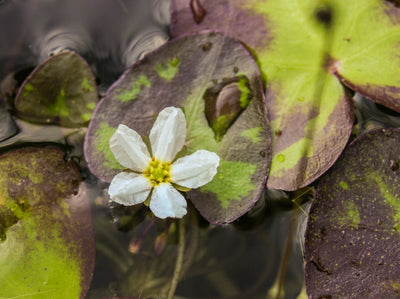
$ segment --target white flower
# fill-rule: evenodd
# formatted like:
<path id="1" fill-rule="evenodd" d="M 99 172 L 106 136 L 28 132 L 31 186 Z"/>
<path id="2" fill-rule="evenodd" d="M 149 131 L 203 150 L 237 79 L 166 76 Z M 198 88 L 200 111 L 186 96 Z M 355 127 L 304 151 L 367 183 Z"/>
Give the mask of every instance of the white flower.
<path id="1" fill-rule="evenodd" d="M 173 161 L 178 152 L 183 148 L 186 136 L 186 125 L 185 116 L 180 108 L 168 107 L 160 112 L 150 132 L 151 154 L 139 134 L 135 131 L 126 126 L 121 124 L 110 140 L 110 148 L 118 162 L 123 166 L 129 168 L 133 172 L 121 172 L 112 179 L 108 192 L 112 201 L 125 205 L 132 205 L 142 203 L 151 195 L 149 208 L 159 218 L 173 217 L 182 218 L 186 213 L 187 202 L 179 191 L 174 188 L 173 184 L 189 188 L 197 188 L 206 184 L 211 181 L 217 172 L 217 168 L 219 164 L 218 154 L 204 150 L 199 150 L 188 156 L 183 157 Z"/>

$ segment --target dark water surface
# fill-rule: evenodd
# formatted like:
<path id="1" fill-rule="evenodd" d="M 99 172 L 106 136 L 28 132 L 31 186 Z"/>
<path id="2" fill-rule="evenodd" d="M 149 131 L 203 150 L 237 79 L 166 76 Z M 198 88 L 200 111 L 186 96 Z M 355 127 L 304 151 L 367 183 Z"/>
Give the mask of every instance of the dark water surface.
<path id="1" fill-rule="evenodd" d="M 147 53 L 161 45 L 168 39 L 169 5 L 168 1 L 144 0 L 127 1 L 121 0 L 112 1 L 104 0 L 70 0 L 66 1 L 58 0 L 6 0 L 0 2 L 0 35 L 2 39 L 0 46 L 0 76 L 2 77 L 11 72 L 29 66 L 35 66 L 50 55 L 64 49 L 68 49 L 76 51 L 88 61 L 101 81 L 109 83 L 114 81 L 121 73 L 127 67 Z"/>

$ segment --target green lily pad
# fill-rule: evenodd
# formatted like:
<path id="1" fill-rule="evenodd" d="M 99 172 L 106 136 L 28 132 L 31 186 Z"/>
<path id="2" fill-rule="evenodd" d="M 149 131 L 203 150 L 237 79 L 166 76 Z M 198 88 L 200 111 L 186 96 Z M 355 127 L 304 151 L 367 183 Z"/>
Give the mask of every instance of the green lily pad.
<path id="1" fill-rule="evenodd" d="M 331 169 L 320 179 L 315 198 L 310 210 L 305 242 L 306 276 L 307 292 L 310 298 L 398 298 L 400 290 L 400 262 L 399 258 L 400 244 L 400 149 L 399 145 L 400 129 L 379 129 L 362 135 L 346 148 L 342 155 Z"/>
<path id="2" fill-rule="evenodd" d="M 63 152 L 53 149 L 27 148 L 13 151 L 0 156 L 0 279 L 1 283 L 0 298 L 84 298 L 91 282 L 94 265 L 95 250 L 94 235 L 89 200 L 81 184 L 81 177 L 78 169 L 73 162 L 65 162 L 63 158 Z"/>
<path id="3" fill-rule="evenodd" d="M 75 127 L 87 125 L 92 115 L 94 109 L 98 101 L 97 89 L 93 73 L 88 65 L 76 52 L 64 51 L 47 59 L 32 72 L 22 85 L 15 100 L 15 106 L 18 116 L 22 118 L 33 122 L 58 124 L 68 127 Z"/>
<path id="4" fill-rule="evenodd" d="M 100 102 L 90 123 L 85 142 L 85 154 L 88 165 L 92 172 L 101 179 L 108 182 L 124 168 L 115 159 L 109 148 L 109 140 L 119 124 L 124 124 L 144 135 L 148 135 L 158 113 L 167 106 L 182 107 L 187 121 L 186 154 L 190 154 L 200 149 L 210 150 L 217 153 L 221 159 L 218 172 L 213 181 L 199 189 L 190 191 L 189 196 L 198 209 L 212 223 L 225 223 L 233 221 L 251 208 L 258 199 L 265 183 L 270 161 L 270 138 L 263 93 L 259 70 L 254 61 L 245 48 L 238 42 L 221 34 L 209 32 L 197 35 L 190 35 L 170 42 L 154 52 L 128 70 L 108 91 L 105 98 Z M 224 96 L 229 93 L 233 98 Z"/>
<path id="5" fill-rule="evenodd" d="M 371 99 L 396 111 L 400 111 L 400 74 L 398 48 L 400 41 L 399 21 L 400 10 L 391 3 L 379 0 L 351 1 L 327 0 L 323 1 L 317 0 L 294 1 L 284 0 L 230 0 L 200 1 L 205 12 L 201 22 L 196 22 L 193 10 L 187 0 L 173 0 L 172 7 L 171 32 L 175 37 L 184 33 L 207 29 L 217 29 L 244 41 L 254 52 L 266 80 L 267 95 L 266 99 L 271 123 L 272 135 L 272 162 L 267 186 L 271 188 L 293 190 L 306 186 L 326 171 L 335 161 L 345 146 L 351 131 L 354 116 L 350 96 L 342 83 Z"/>

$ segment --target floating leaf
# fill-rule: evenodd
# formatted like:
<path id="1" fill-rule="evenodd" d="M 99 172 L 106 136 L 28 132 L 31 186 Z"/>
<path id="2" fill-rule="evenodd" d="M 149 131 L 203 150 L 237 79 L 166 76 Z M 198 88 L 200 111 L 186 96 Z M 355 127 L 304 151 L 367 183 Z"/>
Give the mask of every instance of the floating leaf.
<path id="1" fill-rule="evenodd" d="M 17 112 L 20 117 L 33 122 L 46 123 L 54 123 L 69 127 L 75 127 L 87 124 L 91 117 L 98 100 L 95 80 L 92 71 L 85 61 L 76 53 L 68 51 L 64 51 L 49 58 L 36 68 L 24 82 L 19 91 L 15 101 L 15 105 Z"/>
<path id="2" fill-rule="evenodd" d="M 380 129 L 362 135 L 349 146 L 331 169 L 321 180 L 309 214 L 305 248 L 307 292 L 310 298 L 398 298 L 400 290 L 400 262 L 399 258 L 400 242 L 400 149 L 399 145 L 400 129 Z"/>
<path id="3" fill-rule="evenodd" d="M 108 182 L 124 168 L 115 160 L 109 148 L 109 140 L 119 124 L 124 124 L 144 135 L 148 135 L 158 113 L 167 106 L 181 107 L 185 113 L 187 124 L 186 150 L 188 155 L 199 149 L 206 149 L 217 153 L 222 158 L 218 171 L 213 181 L 199 189 L 190 191 L 189 196 L 200 211 L 212 223 L 222 223 L 231 222 L 249 210 L 258 198 L 264 185 L 270 161 L 269 146 L 269 132 L 259 71 L 253 59 L 241 44 L 221 34 L 215 33 L 204 33 L 199 35 L 187 36 L 173 41 L 148 56 L 126 72 L 110 89 L 105 97 L 100 103 L 89 126 L 85 142 L 85 154 L 90 168 L 95 175 Z M 236 89 L 231 98 L 218 99 L 218 96 L 210 97 L 210 90 L 214 90 L 216 95 L 220 95 L 227 82 Z M 221 101 L 229 110 L 215 109 Z M 214 127 L 215 122 L 219 122 L 219 127 Z M 166 69 L 170 75 L 165 76 Z"/>
<path id="4" fill-rule="evenodd" d="M 271 188 L 291 190 L 306 186 L 317 178 L 331 166 L 344 148 L 348 139 L 353 121 L 353 110 L 349 94 L 340 82 L 381 104 L 400 112 L 400 59 L 398 52 L 400 41 L 400 10 L 389 2 L 379 0 L 349 1 L 328 0 L 324 1 L 314 0 L 298 1 L 295 5 L 290 0 L 227 0 L 203 1 L 202 4 L 207 13 L 199 25 L 195 21 L 187 0 L 173 0 L 172 5 L 171 33 L 175 36 L 188 32 L 207 29 L 217 29 L 242 40 L 254 51 L 267 81 L 267 100 L 272 132 L 272 157 L 271 169 L 267 185 Z"/>
<path id="5" fill-rule="evenodd" d="M 53 149 L 26 148 L 3 154 L 0 159 L 0 297 L 15 298 L 23 297 L 38 298 L 84 298 L 91 281 L 94 265 L 95 248 L 93 227 L 89 202 L 85 192 L 81 187 L 81 177 L 78 169 L 73 162 L 65 162 L 63 158 L 63 152 Z"/>

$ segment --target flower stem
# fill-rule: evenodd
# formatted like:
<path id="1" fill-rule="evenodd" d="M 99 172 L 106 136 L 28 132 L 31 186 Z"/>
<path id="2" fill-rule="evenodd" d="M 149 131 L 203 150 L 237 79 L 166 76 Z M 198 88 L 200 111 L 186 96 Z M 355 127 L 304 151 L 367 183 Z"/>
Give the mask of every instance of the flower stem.
<path id="1" fill-rule="evenodd" d="M 185 246 L 185 222 L 183 219 L 179 221 L 179 231 L 178 248 L 178 252 L 175 267 L 168 294 L 167 299 L 172 299 L 174 295 L 181 275 L 183 262 Z"/>

